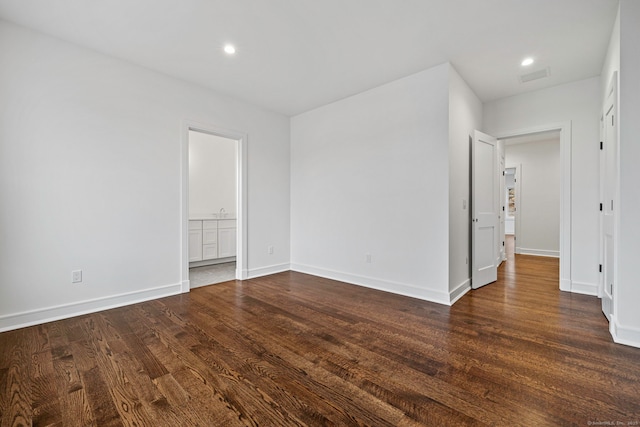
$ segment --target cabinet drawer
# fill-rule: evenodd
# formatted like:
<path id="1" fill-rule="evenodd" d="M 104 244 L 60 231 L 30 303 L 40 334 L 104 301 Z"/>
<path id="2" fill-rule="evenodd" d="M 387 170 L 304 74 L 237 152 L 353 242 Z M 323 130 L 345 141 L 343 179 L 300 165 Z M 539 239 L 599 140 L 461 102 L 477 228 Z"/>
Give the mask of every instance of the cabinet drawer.
<path id="1" fill-rule="evenodd" d="M 212 244 L 216 244 L 218 241 L 218 233 L 217 229 L 204 229 L 202 233 L 202 243 L 205 245 Z"/>
<path id="2" fill-rule="evenodd" d="M 203 221 L 197 220 L 189 220 L 189 229 L 190 231 L 197 230 L 201 230 L 203 225 L 202 226 Z"/>
<path id="3" fill-rule="evenodd" d="M 205 260 L 218 258 L 218 253 L 217 244 L 213 243 L 215 244 L 206 244 L 202 246 L 202 259 Z"/>
<path id="4" fill-rule="evenodd" d="M 236 220 L 219 220 L 218 223 L 218 228 L 236 228 Z"/>
<path id="5" fill-rule="evenodd" d="M 218 226 L 218 221 L 216 220 L 204 220 L 202 221 L 203 225 L 202 228 L 205 230 L 217 230 Z"/>

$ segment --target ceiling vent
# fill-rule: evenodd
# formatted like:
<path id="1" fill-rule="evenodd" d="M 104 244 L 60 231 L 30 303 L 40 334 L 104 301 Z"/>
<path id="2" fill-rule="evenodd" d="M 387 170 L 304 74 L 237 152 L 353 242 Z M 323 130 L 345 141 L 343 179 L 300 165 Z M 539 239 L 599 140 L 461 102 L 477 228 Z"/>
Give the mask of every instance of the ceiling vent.
<path id="1" fill-rule="evenodd" d="M 548 77 L 550 74 L 550 69 L 548 66 L 547 68 L 522 75 L 518 76 L 521 83 L 524 83 Z"/>

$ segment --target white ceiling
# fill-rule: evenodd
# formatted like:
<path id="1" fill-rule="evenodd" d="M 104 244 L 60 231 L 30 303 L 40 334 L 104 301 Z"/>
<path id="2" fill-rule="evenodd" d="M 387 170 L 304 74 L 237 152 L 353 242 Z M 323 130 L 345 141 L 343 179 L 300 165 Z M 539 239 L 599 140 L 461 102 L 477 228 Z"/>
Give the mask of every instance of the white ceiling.
<path id="1" fill-rule="evenodd" d="M 286 115 L 294 115 L 445 62 L 450 61 L 481 99 L 486 101 L 599 75 L 615 18 L 619 0 L 35 0 L 0 0 L 1 18 L 212 89 Z M 550 66 L 551 77 L 521 84 L 518 75 Z M 221 49 L 227 41 L 237 45 L 237 53 L 233 58 L 224 54 Z M 519 65 L 524 56 L 533 56 L 538 62 L 525 70 Z"/>

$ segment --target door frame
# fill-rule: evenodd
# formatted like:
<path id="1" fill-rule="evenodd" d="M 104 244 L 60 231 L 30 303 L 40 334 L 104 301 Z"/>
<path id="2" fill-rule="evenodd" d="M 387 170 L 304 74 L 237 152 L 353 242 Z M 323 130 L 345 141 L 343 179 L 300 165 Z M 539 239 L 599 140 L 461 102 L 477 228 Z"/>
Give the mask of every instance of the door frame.
<path id="1" fill-rule="evenodd" d="M 505 157 L 505 145 L 504 140 L 497 140 L 497 151 L 498 157 L 497 162 L 499 178 L 498 203 L 497 209 L 499 218 L 498 225 L 498 242 L 499 246 L 498 251 L 497 265 L 498 267 L 506 260 L 505 237 L 506 204 L 505 193 L 506 186 L 505 179 L 506 160 Z"/>
<path id="2" fill-rule="evenodd" d="M 180 201 L 180 228 L 181 244 L 180 251 L 181 281 L 182 293 L 190 292 L 188 244 L 189 210 L 189 131 L 194 131 L 231 139 L 236 141 L 237 181 L 237 204 L 236 209 L 237 227 L 236 234 L 237 244 L 236 267 L 235 275 L 237 280 L 245 280 L 248 276 L 248 267 L 247 210 L 247 152 L 248 135 L 243 132 L 221 128 L 217 126 L 184 120 L 181 125 L 181 149 L 180 156 L 181 162 Z"/>
<path id="3" fill-rule="evenodd" d="M 503 139 L 550 131 L 560 131 L 560 163 L 561 167 L 560 174 L 561 185 L 560 190 L 560 277 L 559 290 L 571 292 L 572 288 L 571 259 L 571 151 L 571 121 L 544 125 L 533 127 L 493 133 L 499 139 Z"/>

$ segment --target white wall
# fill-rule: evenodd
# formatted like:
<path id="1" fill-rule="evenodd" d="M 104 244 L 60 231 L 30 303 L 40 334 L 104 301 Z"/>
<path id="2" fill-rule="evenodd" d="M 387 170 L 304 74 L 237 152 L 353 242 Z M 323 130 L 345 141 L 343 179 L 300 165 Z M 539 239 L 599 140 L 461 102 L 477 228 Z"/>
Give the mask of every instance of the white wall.
<path id="1" fill-rule="evenodd" d="M 229 214 L 235 214 L 237 199 L 237 168 L 236 149 L 237 141 L 201 132 L 189 131 L 189 217 L 196 217 L 206 214 L 219 213 L 222 208 Z"/>
<path id="2" fill-rule="evenodd" d="M 509 166 L 517 165 L 520 169 L 520 177 L 518 189 L 519 207 L 518 217 L 519 223 L 516 239 L 516 252 L 523 254 L 559 257 L 560 195 L 560 139 L 553 139 L 505 146 L 505 163 Z"/>
<path id="3" fill-rule="evenodd" d="M 182 121 L 186 119 L 248 134 L 249 272 L 289 268 L 289 118 L 246 105 L 199 87 L 0 21 L 0 210 L 0 330 L 58 317 L 178 292 L 181 284 L 181 149 Z M 83 269 L 83 284 L 71 284 L 71 270 Z M 267 245 L 275 246 L 275 254 L 267 255 Z"/>
<path id="4" fill-rule="evenodd" d="M 292 269 L 443 303 L 449 303 L 448 257 L 449 143 L 448 129 L 449 65 L 444 64 L 291 118 L 291 225 Z M 367 263 L 367 254 L 371 254 L 371 262 Z"/>
<path id="5" fill-rule="evenodd" d="M 482 129 L 482 103 L 452 66 L 450 67 L 449 80 L 449 285 L 450 297 L 452 301 L 463 295 L 470 287 L 470 147 L 469 138 L 474 131 Z"/>
<path id="6" fill-rule="evenodd" d="M 607 91 L 614 73 L 620 71 L 620 11 L 619 8 L 613 28 L 601 74 L 601 103 L 603 106 L 607 96 Z"/>
<path id="7" fill-rule="evenodd" d="M 640 255 L 640 186 L 640 168 L 637 163 L 640 158 L 640 145 L 637 138 L 640 133 L 640 45 L 640 1 L 621 0 L 619 14 L 620 47 L 619 120 L 619 169 L 620 191 L 618 216 L 619 222 L 618 243 L 615 248 L 618 260 L 617 283 L 614 289 L 614 317 L 612 323 L 612 331 L 616 341 L 640 347 L 640 311 L 637 306 L 640 299 L 640 289 L 638 277 L 638 259 Z"/>
<path id="8" fill-rule="evenodd" d="M 484 104 L 484 129 L 490 134 L 502 135 L 516 130 L 527 129 L 571 121 L 571 249 L 572 253 L 571 268 L 571 287 L 582 292 L 596 294 L 598 281 L 599 247 L 599 214 L 597 208 L 599 201 L 599 180 L 597 171 L 599 167 L 598 147 L 599 137 L 600 89 L 599 78 L 593 78 L 527 93 L 490 102 Z"/>

